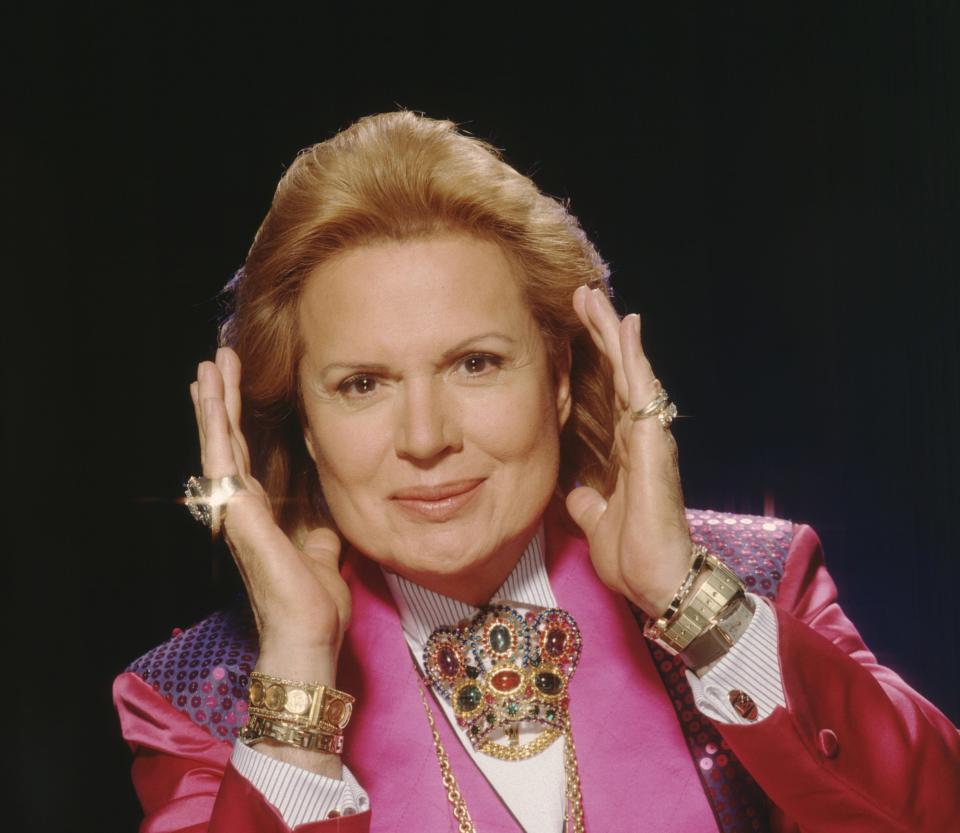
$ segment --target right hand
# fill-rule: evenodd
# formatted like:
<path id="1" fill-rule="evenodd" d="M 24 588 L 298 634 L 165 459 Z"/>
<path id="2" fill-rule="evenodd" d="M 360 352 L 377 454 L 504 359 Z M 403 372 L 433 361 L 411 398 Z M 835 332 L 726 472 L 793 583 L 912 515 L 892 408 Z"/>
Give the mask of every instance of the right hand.
<path id="1" fill-rule="evenodd" d="M 197 380 L 189 386 L 196 413 L 204 477 L 217 478 L 233 475 L 241 477 L 245 488 L 232 495 L 225 509 L 222 530 L 246 586 L 260 636 L 260 655 L 256 669 L 275 676 L 335 686 L 336 664 L 351 609 L 349 589 L 339 573 L 340 538 L 330 529 L 312 529 L 299 549 L 276 524 L 266 494 L 251 472 L 248 448 L 240 429 L 240 359 L 230 347 L 219 348 L 215 362 L 200 362 Z"/>

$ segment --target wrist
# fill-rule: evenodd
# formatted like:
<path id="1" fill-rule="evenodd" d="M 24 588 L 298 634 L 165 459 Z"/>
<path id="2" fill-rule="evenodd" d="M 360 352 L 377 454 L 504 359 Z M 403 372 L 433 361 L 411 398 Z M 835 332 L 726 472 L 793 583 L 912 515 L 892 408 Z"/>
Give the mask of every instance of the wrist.
<path id="1" fill-rule="evenodd" d="M 336 688 L 338 653 L 331 649 L 300 648 L 294 645 L 270 646 L 263 644 L 254 670 L 271 676 L 319 684 Z"/>
<path id="2" fill-rule="evenodd" d="M 628 596 L 631 602 L 652 618 L 656 619 L 663 615 L 677 598 L 678 589 L 690 575 L 692 567 L 695 562 L 696 549 L 688 538 L 672 557 L 665 552 L 659 574 L 655 578 L 647 575 L 645 585 L 642 589 L 630 587 Z M 692 589 L 688 586 L 687 591 Z"/>

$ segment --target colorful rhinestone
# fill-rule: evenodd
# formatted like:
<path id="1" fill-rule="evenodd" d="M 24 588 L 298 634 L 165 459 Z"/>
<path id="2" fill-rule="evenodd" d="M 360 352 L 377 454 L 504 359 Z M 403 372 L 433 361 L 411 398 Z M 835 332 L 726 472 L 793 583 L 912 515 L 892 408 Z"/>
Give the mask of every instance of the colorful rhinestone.
<path id="1" fill-rule="evenodd" d="M 520 685 L 522 681 L 522 677 L 518 671 L 510 669 L 506 669 L 495 672 L 491 680 L 491 684 L 494 689 L 501 693 L 508 693 L 516 690 Z"/>

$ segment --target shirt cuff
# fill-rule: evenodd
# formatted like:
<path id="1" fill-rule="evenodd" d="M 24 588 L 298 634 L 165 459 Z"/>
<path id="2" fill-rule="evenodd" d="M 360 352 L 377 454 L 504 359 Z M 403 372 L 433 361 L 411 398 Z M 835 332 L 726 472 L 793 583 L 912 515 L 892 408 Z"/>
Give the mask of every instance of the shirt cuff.
<path id="1" fill-rule="evenodd" d="M 340 815 L 350 815 L 369 810 L 369 798 L 347 767 L 343 766 L 343 780 L 332 779 L 265 755 L 238 739 L 233 748 L 231 763 L 277 810 L 290 828 Z"/>
<path id="2" fill-rule="evenodd" d="M 716 665 L 700 677 L 687 669 L 686 674 L 698 711 L 715 721 L 731 724 L 749 725 L 770 715 L 777 706 L 786 707 L 779 661 L 777 625 L 775 613 L 764 599 L 749 593 L 754 602 L 755 610 L 750 623 L 740 638 Z M 740 715 L 730 702 L 730 691 L 740 690 L 751 697 L 758 709 L 755 721 Z"/>

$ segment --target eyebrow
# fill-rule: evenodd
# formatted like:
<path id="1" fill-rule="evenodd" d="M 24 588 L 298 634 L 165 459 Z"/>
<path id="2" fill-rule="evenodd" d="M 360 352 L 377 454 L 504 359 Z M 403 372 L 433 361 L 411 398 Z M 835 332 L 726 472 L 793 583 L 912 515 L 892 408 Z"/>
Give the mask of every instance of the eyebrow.
<path id="1" fill-rule="evenodd" d="M 451 360 L 474 344 L 491 338 L 500 340 L 511 346 L 516 344 L 517 340 L 503 333 L 493 331 L 471 336 L 448 349 L 441 355 L 444 362 Z M 387 365 L 359 361 L 355 362 L 337 362 L 326 365 L 319 371 L 319 375 L 323 376 L 333 370 L 362 370 L 377 373 L 386 373 L 389 369 Z"/>

